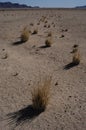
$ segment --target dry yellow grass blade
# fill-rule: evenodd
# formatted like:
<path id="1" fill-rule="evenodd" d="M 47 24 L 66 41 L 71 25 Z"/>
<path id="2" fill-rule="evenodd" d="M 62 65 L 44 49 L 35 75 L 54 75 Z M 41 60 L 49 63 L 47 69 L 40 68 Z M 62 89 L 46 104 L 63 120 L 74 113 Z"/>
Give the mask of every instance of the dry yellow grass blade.
<path id="1" fill-rule="evenodd" d="M 46 48 L 47 47 L 51 47 L 53 43 L 52 41 L 52 37 L 48 37 L 45 41 Z"/>
<path id="2" fill-rule="evenodd" d="M 32 105 L 35 110 L 40 111 L 44 111 L 46 108 L 49 102 L 50 88 L 51 82 L 51 78 L 47 80 L 45 80 L 43 84 L 39 84 L 37 89 L 36 87 L 32 93 Z"/>
<path id="3" fill-rule="evenodd" d="M 74 53 L 73 57 L 73 61 L 72 62 L 77 65 L 78 64 L 80 63 L 80 54 L 81 53 L 78 52 Z"/>
<path id="4" fill-rule="evenodd" d="M 73 54 L 72 63 L 76 65 L 80 63 L 80 53 L 78 49 L 78 47 L 74 47 L 72 52 Z"/>
<path id="5" fill-rule="evenodd" d="M 27 28 L 28 27 L 24 27 L 23 31 L 22 31 L 21 35 L 20 39 L 21 37 L 21 42 L 25 42 L 28 41 L 29 37 L 29 32 Z"/>

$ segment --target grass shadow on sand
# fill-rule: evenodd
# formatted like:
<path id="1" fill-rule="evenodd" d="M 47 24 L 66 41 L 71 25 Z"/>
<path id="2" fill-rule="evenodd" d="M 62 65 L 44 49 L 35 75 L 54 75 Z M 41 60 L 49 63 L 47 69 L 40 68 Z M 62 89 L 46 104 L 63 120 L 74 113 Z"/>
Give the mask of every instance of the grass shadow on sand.
<path id="1" fill-rule="evenodd" d="M 12 45 L 17 46 L 18 45 L 20 45 L 26 42 L 21 41 L 17 41 L 13 43 L 12 44 Z"/>
<path id="2" fill-rule="evenodd" d="M 20 125 L 22 125 L 26 122 L 30 122 L 29 123 L 34 119 L 42 112 L 44 111 L 38 111 L 34 109 L 33 109 L 32 105 L 30 105 L 16 112 L 10 113 L 6 115 L 7 117 L 7 121 L 9 126 L 10 125 L 14 127 L 14 128 Z"/>
<path id="3" fill-rule="evenodd" d="M 46 48 L 50 48 L 48 46 L 44 45 L 40 46 L 39 48 L 43 49 Z"/>
<path id="4" fill-rule="evenodd" d="M 65 64 L 64 70 L 67 70 L 72 68 L 78 65 L 79 64 L 76 64 L 72 62 L 70 63 L 66 65 Z"/>

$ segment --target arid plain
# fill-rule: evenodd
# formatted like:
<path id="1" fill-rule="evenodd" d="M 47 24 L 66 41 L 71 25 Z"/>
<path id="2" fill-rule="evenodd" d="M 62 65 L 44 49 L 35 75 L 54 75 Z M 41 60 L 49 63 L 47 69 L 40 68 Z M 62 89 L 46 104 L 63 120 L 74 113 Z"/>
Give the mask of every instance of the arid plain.
<path id="1" fill-rule="evenodd" d="M 28 10 L 0 10 L 0 130 L 86 130 L 86 10 L 72 9 L 30 9 Z M 50 88 L 50 93 L 49 102 L 45 111 L 37 115 L 29 117 L 30 115 L 29 111 L 28 106 L 30 106 L 32 102 L 31 98 L 31 93 L 34 88 L 38 86 L 39 82 L 43 83 L 45 79 L 51 77 L 52 77 Z M 72 55 L 71 51 L 73 50 L 73 45 L 77 45 L 80 52 L 80 64 L 75 66 L 69 66 L 72 61 Z M 29 29 L 30 33 L 28 41 L 23 43 L 19 42 L 21 33 L 24 27 L 26 27 Z M 52 47 L 45 47 L 45 42 L 49 34 L 52 35 Z M 37 30 L 37 34 L 33 34 L 34 30 Z"/>

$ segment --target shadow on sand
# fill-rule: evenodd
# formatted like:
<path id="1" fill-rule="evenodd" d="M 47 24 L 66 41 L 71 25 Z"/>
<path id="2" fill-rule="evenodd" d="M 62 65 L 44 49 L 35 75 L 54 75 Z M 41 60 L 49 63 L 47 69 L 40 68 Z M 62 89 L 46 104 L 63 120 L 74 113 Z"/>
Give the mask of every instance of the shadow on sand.
<path id="1" fill-rule="evenodd" d="M 66 65 L 65 65 L 64 69 L 67 70 L 72 68 L 78 65 L 79 63 L 76 64 L 72 62 L 70 63 Z"/>
<path id="2" fill-rule="evenodd" d="M 12 44 L 12 45 L 17 46 L 18 45 L 20 45 L 26 42 L 21 41 L 17 41 L 13 43 Z"/>
<path id="3" fill-rule="evenodd" d="M 9 125 L 10 125 L 14 127 L 14 128 L 20 125 L 22 125 L 26 122 L 28 121 L 30 123 L 33 119 L 37 118 L 35 117 L 37 116 L 42 112 L 44 111 L 40 110 L 42 111 L 38 111 L 34 109 L 33 109 L 32 105 L 30 105 L 16 112 L 10 113 L 6 115 L 7 119 L 6 117 L 8 124 Z"/>
<path id="4" fill-rule="evenodd" d="M 49 46 L 43 45 L 44 46 L 40 46 L 39 48 L 44 49 L 45 48 L 49 48 Z"/>

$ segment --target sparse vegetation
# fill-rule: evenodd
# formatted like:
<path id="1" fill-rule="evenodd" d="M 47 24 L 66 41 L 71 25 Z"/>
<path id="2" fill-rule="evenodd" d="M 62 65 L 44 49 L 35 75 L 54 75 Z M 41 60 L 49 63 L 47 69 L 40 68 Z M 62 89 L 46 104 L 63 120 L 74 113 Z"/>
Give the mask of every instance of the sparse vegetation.
<path id="1" fill-rule="evenodd" d="M 38 85 L 38 88 L 35 88 L 33 92 L 32 93 L 32 104 L 33 108 L 37 111 L 42 111 L 40 112 L 45 111 L 46 108 L 49 102 L 50 86 L 51 84 L 51 78 L 47 80 L 45 80 L 45 81 L 42 85 L 42 83 Z"/>
<path id="2" fill-rule="evenodd" d="M 77 65 L 80 63 L 80 55 L 78 54 L 74 54 L 73 59 L 73 61 L 72 62 Z"/>
<path id="3" fill-rule="evenodd" d="M 52 42 L 52 38 L 50 37 L 48 37 L 45 42 L 46 47 L 51 47 L 53 43 Z"/>
<path id="4" fill-rule="evenodd" d="M 74 48 L 72 54 L 73 52 L 73 58 L 72 63 L 76 65 L 78 65 L 80 62 L 80 54 L 78 50 L 78 49 L 75 48 L 75 50 Z"/>
<path id="5" fill-rule="evenodd" d="M 24 27 L 24 28 L 21 34 L 20 39 L 21 37 L 21 42 L 25 42 L 28 41 L 29 37 L 29 32 L 27 28 L 28 27 Z"/>

